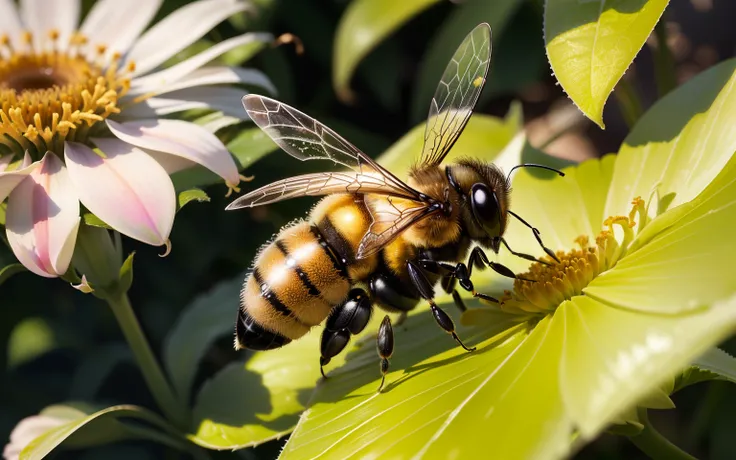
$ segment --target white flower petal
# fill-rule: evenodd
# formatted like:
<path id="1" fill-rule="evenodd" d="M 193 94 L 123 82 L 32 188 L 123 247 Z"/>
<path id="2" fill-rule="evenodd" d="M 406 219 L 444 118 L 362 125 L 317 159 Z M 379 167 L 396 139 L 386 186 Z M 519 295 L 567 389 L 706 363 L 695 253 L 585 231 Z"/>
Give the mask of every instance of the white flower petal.
<path id="1" fill-rule="evenodd" d="M 70 421 L 68 420 L 44 414 L 40 415 L 32 415 L 21 420 L 13 429 L 10 435 L 9 443 L 5 445 L 3 452 L 3 459 L 8 460 L 19 460 L 22 450 L 36 438 L 51 430 L 59 427 Z"/>
<path id="2" fill-rule="evenodd" d="M 158 88 L 173 84 L 184 78 L 197 69 L 230 50 L 243 45 L 256 42 L 269 42 L 273 40 L 273 35 L 266 33 L 249 33 L 231 38 L 218 43 L 203 51 L 183 61 L 163 70 L 151 74 L 144 77 L 134 79 L 131 84 L 133 91 L 143 87 L 148 88 Z M 136 61 L 136 72 L 138 72 L 138 64 Z"/>
<path id="3" fill-rule="evenodd" d="M 262 71 L 255 69 L 224 66 L 205 66 L 197 69 L 170 85 L 160 85 L 153 81 L 148 85 L 143 84 L 133 87 L 126 97 L 127 98 L 145 94 L 159 95 L 183 89 L 208 85 L 231 84 L 246 84 L 264 88 L 272 95 L 276 94 L 276 89 L 268 78 Z"/>
<path id="4" fill-rule="evenodd" d="M 0 33 L 8 36 L 15 46 L 20 38 L 23 28 L 14 0 L 0 0 Z M 3 46 L 2 55 L 5 57 L 9 57 L 5 48 Z"/>
<path id="5" fill-rule="evenodd" d="M 135 75 L 143 74 L 153 69 L 184 48 L 200 38 L 218 24 L 234 14 L 243 11 L 250 5 L 246 2 L 241 0 L 201 0 L 182 7 L 170 14 L 144 34 L 135 44 L 130 51 L 128 59 L 134 61 L 136 65 Z"/>
<path id="6" fill-rule="evenodd" d="M 242 120 L 249 120 L 248 114 L 243 108 L 241 100 L 248 92 L 244 90 L 230 87 L 195 87 L 169 93 L 163 96 L 149 98 L 140 103 L 126 108 L 123 112 L 121 118 L 128 119 L 153 118 L 192 109 L 208 109 L 222 112 L 227 115 L 236 117 Z"/>
<path id="7" fill-rule="evenodd" d="M 158 151 L 143 149 L 146 153 L 159 163 L 169 175 L 173 174 L 177 172 L 197 166 L 197 163 L 194 162 L 181 157 Z"/>
<path id="8" fill-rule="evenodd" d="M 80 201 L 93 213 L 122 234 L 151 245 L 158 246 L 166 244 L 173 224 L 176 205 L 176 198 L 173 185 L 165 170 L 144 152 L 126 143 L 114 138 L 94 139 L 95 144 L 105 153 L 104 158 L 84 144 L 68 142 L 65 145 L 65 156 L 70 177 L 77 189 Z"/>
<path id="9" fill-rule="evenodd" d="M 220 116 L 200 125 L 209 132 L 215 133 L 221 129 L 236 124 L 240 122 L 240 117 L 233 117 L 222 114 L 222 112 L 218 112 Z"/>
<path id="10" fill-rule="evenodd" d="M 160 7 L 162 0 L 99 0 L 94 5 L 82 24 L 80 31 L 87 37 L 92 45 L 102 44 L 107 46 L 108 53 L 120 52 L 125 53 L 135 41 L 150 22 Z"/>
<path id="11" fill-rule="evenodd" d="M 14 156 L 8 155 L 4 157 L 0 157 L 0 173 L 5 171 L 10 163 L 12 162 Z"/>
<path id="12" fill-rule="evenodd" d="M 32 172 L 14 189 L 9 198 L 6 216 L 6 228 L 8 240 L 13 251 L 20 262 L 33 272 L 43 277 L 55 277 L 65 273 L 69 265 L 73 251 L 80 220 L 79 215 L 79 203 L 73 184 L 63 163 L 55 154 L 47 153 L 41 161 L 38 167 Z"/>
<path id="13" fill-rule="evenodd" d="M 49 49 L 52 43 L 48 33 L 53 30 L 58 31 L 59 37 L 55 48 L 63 51 L 67 48 L 71 35 L 76 29 L 79 22 L 80 12 L 80 0 L 20 0 L 20 13 L 25 25 L 33 34 L 34 46 L 36 50 Z"/>
<path id="14" fill-rule="evenodd" d="M 7 159 L 0 159 L 0 202 L 2 202 L 22 180 L 37 168 L 40 162 L 30 164 L 30 158 L 27 154 L 23 164 L 20 165 L 18 169 L 8 171 L 6 170 L 9 163 L 4 164 L 4 160 L 8 162 L 13 158 L 8 156 Z"/>
<path id="15" fill-rule="evenodd" d="M 108 119 L 107 124 L 113 134 L 122 140 L 136 146 L 147 149 L 154 150 L 182 157 L 200 164 L 225 179 L 227 183 L 233 186 L 239 184 L 239 175 L 236 164 L 227 149 L 217 137 L 200 126 L 185 121 L 164 119 L 154 120 L 143 120 L 120 123 Z"/>

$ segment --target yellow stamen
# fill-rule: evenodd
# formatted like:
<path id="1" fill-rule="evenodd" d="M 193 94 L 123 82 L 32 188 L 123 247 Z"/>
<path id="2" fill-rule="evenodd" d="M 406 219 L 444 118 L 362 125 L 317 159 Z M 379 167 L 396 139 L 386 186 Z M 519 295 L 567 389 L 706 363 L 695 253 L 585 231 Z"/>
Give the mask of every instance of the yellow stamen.
<path id="1" fill-rule="evenodd" d="M 518 276 L 531 281 L 515 280 L 513 292 L 506 290 L 500 300 L 502 309 L 511 312 L 520 312 L 546 314 L 552 311 L 562 302 L 583 294 L 583 289 L 598 275 L 614 266 L 625 254 L 635 235 L 634 227 L 639 232 L 642 227 L 641 223 L 647 220 L 645 201 L 638 197 L 632 201 L 632 209 L 628 216 L 612 216 L 603 221 L 604 229 L 596 236 L 594 245 L 590 245 L 590 238 L 586 235 L 578 236 L 574 242 L 581 248 L 568 251 L 557 251 L 556 255 L 561 263 L 557 263 L 548 255 L 543 259 L 546 264 L 533 263 L 527 272 Z M 620 241 L 615 237 L 614 226 L 619 226 L 624 233 Z M 633 218 L 639 214 L 639 226 Z"/>
<path id="2" fill-rule="evenodd" d="M 94 48 L 96 55 L 93 63 L 82 56 L 81 49 L 89 41 L 83 34 L 76 32 L 69 37 L 69 51 L 60 52 L 54 44 L 59 42 L 60 32 L 52 28 L 46 35 L 53 44 L 42 51 L 35 51 L 31 48 L 19 50 L 13 48 L 11 39 L 6 35 L 0 36 L 0 48 L 5 50 L 5 57 L 0 59 L 0 143 L 20 156 L 25 149 L 42 152 L 49 150 L 60 152 L 65 138 L 73 132 L 75 141 L 83 141 L 92 133 L 89 129 L 109 116 L 120 112 L 119 100 L 130 88 L 130 71 L 118 71 L 122 67 L 121 56 L 118 52 L 106 59 L 107 46 L 100 44 Z M 33 43 L 33 36 L 26 30 L 18 43 L 29 46 Z M 135 66 L 130 62 L 124 68 L 129 69 Z"/>

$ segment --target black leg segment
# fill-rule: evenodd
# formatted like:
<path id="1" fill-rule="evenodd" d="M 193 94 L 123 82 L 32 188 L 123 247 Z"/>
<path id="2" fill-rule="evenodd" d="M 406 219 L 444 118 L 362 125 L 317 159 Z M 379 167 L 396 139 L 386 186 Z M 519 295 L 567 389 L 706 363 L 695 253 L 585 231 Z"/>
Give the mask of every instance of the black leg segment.
<path id="1" fill-rule="evenodd" d="M 411 280 L 423 298 L 429 302 L 433 316 L 440 327 L 447 332 L 467 351 L 472 351 L 476 348 L 467 348 L 456 334 L 453 321 L 434 301 L 434 291 L 428 279 L 423 271 L 418 265 L 411 261 L 407 263 L 407 269 Z"/>
<path id="2" fill-rule="evenodd" d="M 385 378 L 389 368 L 389 359 L 392 355 L 394 346 L 394 336 L 390 318 L 387 314 L 380 325 L 377 337 L 377 350 L 381 359 L 380 364 L 380 369 L 382 377 L 380 386 L 377 391 L 380 392 L 384 386 Z"/>
<path id="3" fill-rule="evenodd" d="M 320 371 L 326 379 L 323 367 L 329 363 L 333 357 L 342 352 L 348 343 L 351 336 L 360 333 L 366 326 L 370 318 L 372 310 L 372 303 L 367 293 L 361 289 L 352 289 L 343 303 L 335 308 L 330 315 L 322 332 L 320 350 L 321 354 L 320 361 Z"/>
<path id="4" fill-rule="evenodd" d="M 560 263 L 560 261 L 552 250 L 551 250 L 544 245 L 541 239 L 541 234 L 539 230 L 528 223 L 522 218 L 520 216 L 509 210 L 508 213 L 514 217 L 518 220 L 524 225 L 531 229 L 533 233 L 535 238 L 540 246 L 545 252 L 548 255 L 557 262 Z"/>

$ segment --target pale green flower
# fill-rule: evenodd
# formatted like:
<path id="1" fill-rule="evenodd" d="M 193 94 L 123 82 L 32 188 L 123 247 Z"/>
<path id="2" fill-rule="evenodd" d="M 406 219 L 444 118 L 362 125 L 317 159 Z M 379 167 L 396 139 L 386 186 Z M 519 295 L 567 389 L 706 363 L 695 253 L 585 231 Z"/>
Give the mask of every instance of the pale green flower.
<path id="1" fill-rule="evenodd" d="M 500 261 L 540 281 L 534 284 L 517 281 L 513 291 L 507 291 L 501 306 L 474 305 L 462 318 L 462 323 L 472 327 L 460 335 L 477 344 L 478 350 L 468 354 L 433 332 L 430 316 L 422 311 L 407 320 L 406 331 L 398 333 L 387 392 L 375 394 L 378 379 L 372 346 L 365 346 L 347 357 L 347 364 L 318 388 L 284 450 L 282 458 L 346 458 L 353 456 L 376 458 L 556 458 L 565 456 L 612 424 L 635 420 L 635 406 L 669 408 L 674 377 L 694 360 L 736 330 L 736 272 L 730 268 L 736 255 L 733 227 L 736 222 L 736 133 L 732 128 L 736 115 L 736 61 L 730 60 L 710 70 L 658 103 L 635 127 L 618 154 L 565 169 L 565 178 L 521 171 L 514 179 L 511 208 L 539 228 L 547 245 L 555 249 L 563 264 L 544 267 L 502 253 Z M 541 253 L 530 232 L 516 224 L 507 231 L 510 246 L 519 252 Z M 499 294 L 499 277 L 485 272 L 476 276 L 476 289 Z M 519 154 L 522 142 L 510 145 Z"/>

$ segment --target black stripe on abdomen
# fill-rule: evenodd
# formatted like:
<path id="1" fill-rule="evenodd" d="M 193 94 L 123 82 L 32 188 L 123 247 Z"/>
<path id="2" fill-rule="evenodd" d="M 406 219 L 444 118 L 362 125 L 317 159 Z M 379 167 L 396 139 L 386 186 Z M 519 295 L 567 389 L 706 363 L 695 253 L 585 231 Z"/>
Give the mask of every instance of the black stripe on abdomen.
<path id="1" fill-rule="evenodd" d="M 308 291 L 311 296 L 317 297 L 321 296 L 321 292 L 312 282 L 307 274 L 296 261 L 293 257 L 291 257 L 286 246 L 283 241 L 277 240 L 275 243 L 276 247 L 280 250 L 285 257 L 287 266 L 293 269 L 298 276 L 304 286 Z"/>
<path id="2" fill-rule="evenodd" d="M 349 279 L 347 267 L 347 260 L 333 248 L 322 233 L 317 225 L 310 225 L 310 230 L 324 251 L 328 256 L 332 262 L 333 266 L 340 274 L 344 279 Z"/>
<path id="3" fill-rule="evenodd" d="M 257 266 L 253 272 L 253 277 L 260 287 L 262 297 L 269 302 L 269 303 L 273 308 L 284 316 L 294 317 L 293 312 L 279 300 L 275 293 L 271 290 L 269 285 L 265 283 Z"/>
<path id="4" fill-rule="evenodd" d="M 350 244 L 330 220 L 329 215 L 327 215 L 317 224 L 320 231 L 323 236 L 328 243 L 343 260 L 344 264 L 349 265 L 355 261 L 355 257 L 353 249 Z"/>

